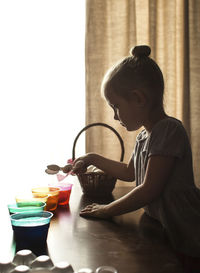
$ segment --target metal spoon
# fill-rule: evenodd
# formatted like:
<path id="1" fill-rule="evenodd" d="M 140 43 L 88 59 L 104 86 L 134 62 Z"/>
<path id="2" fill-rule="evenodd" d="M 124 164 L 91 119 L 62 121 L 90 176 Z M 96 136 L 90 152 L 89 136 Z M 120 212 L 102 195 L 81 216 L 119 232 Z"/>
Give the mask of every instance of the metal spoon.
<path id="1" fill-rule="evenodd" d="M 46 170 L 45 171 L 46 173 L 51 174 L 57 174 L 58 172 L 63 170 L 63 167 L 57 166 L 59 165 L 51 164 L 53 165 L 48 165 Z"/>
<path id="2" fill-rule="evenodd" d="M 57 165 L 53 164 L 52 165 L 48 165 L 46 170 L 44 171 L 48 174 L 56 174 L 60 171 L 63 171 L 65 167 L 61 167 Z M 71 167 L 67 173 L 67 175 L 72 174 L 72 169 Z"/>

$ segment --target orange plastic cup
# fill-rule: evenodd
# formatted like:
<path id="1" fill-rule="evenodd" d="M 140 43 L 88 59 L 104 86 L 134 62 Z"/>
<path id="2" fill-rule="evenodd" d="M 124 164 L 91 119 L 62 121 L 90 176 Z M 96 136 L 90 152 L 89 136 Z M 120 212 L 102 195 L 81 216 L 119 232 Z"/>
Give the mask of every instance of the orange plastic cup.
<path id="1" fill-rule="evenodd" d="M 44 187 L 37 187 L 32 189 L 32 191 L 33 197 L 38 198 L 43 198 L 47 196 L 48 195 L 47 201 L 46 202 L 46 206 L 45 210 L 49 211 L 53 211 L 57 208 L 59 195 L 60 189 L 57 187 L 46 186 Z"/>

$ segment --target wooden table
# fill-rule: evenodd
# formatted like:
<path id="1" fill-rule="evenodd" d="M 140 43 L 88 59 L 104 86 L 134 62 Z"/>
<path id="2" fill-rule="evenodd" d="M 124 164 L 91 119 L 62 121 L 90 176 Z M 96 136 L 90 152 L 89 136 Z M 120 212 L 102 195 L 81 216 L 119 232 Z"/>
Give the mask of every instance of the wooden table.
<path id="1" fill-rule="evenodd" d="M 100 201 L 100 200 L 83 195 L 78 181 L 76 180 L 74 184 L 70 200 L 69 206 L 58 208 L 55 212 L 50 225 L 47 242 L 47 249 L 37 253 L 41 254 L 45 254 L 49 255 L 54 263 L 64 261 L 68 261 L 76 271 L 81 268 L 88 267 L 94 270 L 98 267 L 104 265 L 114 266 L 120 273 L 161 273 L 182 272 L 180 265 L 167 241 L 160 225 L 145 214 L 142 209 L 120 216 L 115 217 L 111 220 L 87 219 L 79 216 L 79 211 L 87 205 L 93 202 L 107 203 L 127 193 L 132 188 L 128 187 L 116 187 L 113 192 L 113 195 Z M 12 259 L 15 254 L 16 248 L 7 208 L 4 203 L 2 210 L 3 219 L 1 219 L 1 233 L 0 260 L 7 260 Z"/>

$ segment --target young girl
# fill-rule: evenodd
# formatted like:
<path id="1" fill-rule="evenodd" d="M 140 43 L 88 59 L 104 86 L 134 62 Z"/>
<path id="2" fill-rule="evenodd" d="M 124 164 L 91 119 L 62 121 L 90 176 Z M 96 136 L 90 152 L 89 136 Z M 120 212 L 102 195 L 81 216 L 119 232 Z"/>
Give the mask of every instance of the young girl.
<path id="1" fill-rule="evenodd" d="M 194 184 L 192 157 L 191 149 L 187 134 L 181 122 L 174 118 L 167 115 L 164 110 L 163 105 L 164 82 L 162 73 L 156 62 L 149 57 L 151 49 L 147 46 L 137 46 L 131 50 L 132 56 L 127 57 L 110 69 L 104 78 L 102 85 L 102 92 L 107 102 L 112 108 L 114 112 L 114 119 L 116 120 L 129 131 L 135 131 L 143 126 L 145 128 L 138 134 L 133 154 L 128 164 L 108 159 L 98 154 L 93 153 L 89 153 L 77 159 L 73 165 L 73 171 L 76 173 L 83 171 L 88 165 L 94 165 L 108 174 L 121 180 L 128 181 L 136 181 L 136 187 L 123 197 L 106 205 L 93 204 L 89 205 L 80 212 L 81 216 L 102 218 L 106 218 L 130 212 L 143 207 L 148 215 L 154 218 L 160 222 L 164 228 L 174 248 L 178 251 L 184 254 L 195 257 L 200 257 L 200 191 Z M 194 258 L 192 264 L 199 262 Z"/>

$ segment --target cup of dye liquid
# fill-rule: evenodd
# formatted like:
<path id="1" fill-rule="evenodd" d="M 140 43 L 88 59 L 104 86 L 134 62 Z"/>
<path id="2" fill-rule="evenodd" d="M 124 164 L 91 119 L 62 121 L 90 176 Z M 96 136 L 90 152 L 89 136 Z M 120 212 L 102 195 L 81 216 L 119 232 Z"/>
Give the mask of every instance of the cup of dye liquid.
<path id="1" fill-rule="evenodd" d="M 31 200 L 29 201 L 18 202 L 14 204 L 9 204 L 8 207 L 9 213 L 12 214 L 20 212 L 29 211 L 37 211 L 35 212 L 43 211 L 46 205 L 46 203 L 44 202 Z"/>
<path id="2" fill-rule="evenodd" d="M 38 212 L 34 211 L 27 211 L 25 212 L 21 212 L 13 214 L 10 216 L 12 227 L 14 232 L 14 236 L 18 249 L 31 249 L 42 247 L 46 245 L 46 241 L 51 218 L 54 214 L 48 211 L 42 211 Z"/>
<path id="3" fill-rule="evenodd" d="M 32 191 L 33 197 L 38 198 L 42 198 L 46 196 L 48 196 L 47 200 L 46 201 L 46 210 L 49 211 L 53 211 L 57 208 L 59 195 L 60 189 L 61 188 L 56 187 L 46 186 L 44 187 L 37 187 L 32 189 Z"/>
<path id="4" fill-rule="evenodd" d="M 30 194 L 28 194 L 22 195 L 22 194 L 15 196 L 16 203 L 30 202 L 35 201 L 47 203 L 46 202 L 48 198 L 48 195 L 44 195 L 43 197 L 33 197 L 32 193 L 30 191 Z"/>
<path id="5" fill-rule="evenodd" d="M 60 206 L 68 205 L 69 203 L 72 187 L 73 185 L 69 183 L 59 182 L 57 185 L 57 187 L 61 188 L 60 189 L 58 203 L 59 207 Z"/>

